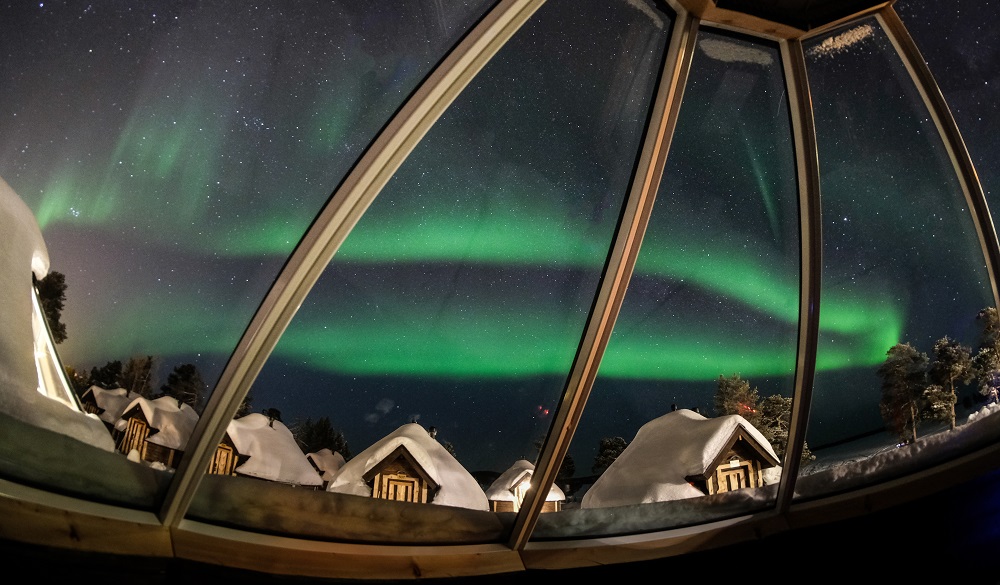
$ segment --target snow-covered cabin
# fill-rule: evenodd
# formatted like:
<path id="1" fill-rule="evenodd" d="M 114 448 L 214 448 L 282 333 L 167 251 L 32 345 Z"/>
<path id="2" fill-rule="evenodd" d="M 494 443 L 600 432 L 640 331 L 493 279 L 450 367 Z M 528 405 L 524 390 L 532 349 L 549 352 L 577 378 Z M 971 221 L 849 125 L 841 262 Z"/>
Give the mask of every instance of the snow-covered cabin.
<path id="1" fill-rule="evenodd" d="M 0 178 L 0 231 L 4 239 L 0 254 L 0 317 L 4 333 L 0 338 L 0 412 L 28 424 L 73 438 L 109 452 L 114 450 L 114 442 L 99 418 L 84 411 L 69 384 L 55 354 L 52 338 L 48 331 L 33 289 L 33 277 L 40 280 L 49 274 L 49 255 L 38 224 L 32 212 L 7 183 Z"/>
<path id="2" fill-rule="evenodd" d="M 330 482 L 327 491 L 379 498 L 460 507 L 488 511 L 490 507 L 485 492 L 471 474 L 425 429 L 419 423 L 409 423 L 402 426 L 365 450 L 343 465 Z"/>
<path id="3" fill-rule="evenodd" d="M 515 512 L 519 510 L 530 484 L 534 469 L 534 464 L 522 459 L 517 461 L 494 481 L 486 491 L 492 510 L 496 512 Z M 542 513 L 559 511 L 566 499 L 565 494 L 557 485 L 553 484 L 549 490 L 542 508 Z"/>
<path id="4" fill-rule="evenodd" d="M 126 409 L 139 395 L 122 388 L 108 389 L 98 386 L 92 385 L 82 394 L 80 400 L 85 411 L 97 415 L 113 435 L 116 424 L 121 418 Z"/>
<path id="5" fill-rule="evenodd" d="M 290 430 L 279 420 L 260 413 L 253 413 L 232 421 L 228 425 L 227 432 L 239 456 L 246 457 L 244 461 L 235 468 L 235 475 L 245 476 L 297 486 L 319 489 L 323 484 L 323 480 L 299 448 Z"/>
<path id="6" fill-rule="evenodd" d="M 346 461 L 343 455 L 328 448 L 324 448 L 316 452 L 306 454 L 307 459 L 323 480 L 323 489 L 325 489 L 338 470 L 344 465 Z"/>
<path id="7" fill-rule="evenodd" d="M 133 451 L 143 460 L 153 463 L 158 463 L 170 468 L 176 468 L 180 461 L 192 431 L 199 418 L 196 412 L 188 405 L 170 396 L 162 396 L 156 399 L 135 398 L 125 409 L 115 428 L 118 433 L 117 446 L 119 451 L 128 455 Z"/>
<path id="8" fill-rule="evenodd" d="M 210 461 L 207 473 L 217 475 L 237 475 L 236 469 L 247 461 L 248 456 L 240 453 L 236 447 L 235 443 L 227 431 L 224 435 L 217 448 L 212 460 Z"/>
<path id="9" fill-rule="evenodd" d="M 656 502 L 695 497 L 738 489 L 758 487 L 771 483 L 776 475 L 767 471 L 778 471 L 779 460 L 770 444 L 760 432 L 739 415 L 729 415 L 709 419 L 688 409 L 679 409 L 648 422 L 640 428 L 634 439 L 585 494 L 581 502 L 582 508 L 596 508 Z"/>

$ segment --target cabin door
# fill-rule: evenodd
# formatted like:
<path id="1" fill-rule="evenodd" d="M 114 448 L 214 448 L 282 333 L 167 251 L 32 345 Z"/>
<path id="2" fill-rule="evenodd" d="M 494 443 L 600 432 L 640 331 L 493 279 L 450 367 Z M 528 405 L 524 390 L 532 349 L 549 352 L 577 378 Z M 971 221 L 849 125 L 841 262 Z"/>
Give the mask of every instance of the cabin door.
<path id="1" fill-rule="evenodd" d="M 145 440 L 148 435 L 149 430 L 147 424 L 142 420 L 136 417 L 130 418 L 125 432 L 122 437 L 119 450 L 127 455 L 134 449 L 138 452 L 140 458 L 144 458 L 145 454 Z"/>
<path id="2" fill-rule="evenodd" d="M 209 474 L 230 475 L 235 467 L 235 461 L 236 457 L 233 448 L 224 444 L 220 444 L 217 449 L 209 468 Z"/>

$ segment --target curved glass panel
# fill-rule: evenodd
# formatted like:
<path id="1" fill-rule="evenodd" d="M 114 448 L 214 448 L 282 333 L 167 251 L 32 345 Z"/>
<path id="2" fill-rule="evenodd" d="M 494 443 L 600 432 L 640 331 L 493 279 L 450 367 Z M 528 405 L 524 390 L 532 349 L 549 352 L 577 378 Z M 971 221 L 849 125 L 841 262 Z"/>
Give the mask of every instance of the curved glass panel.
<path id="1" fill-rule="evenodd" d="M 468 86 L 406 161 L 353 230 L 290 324 L 250 391 L 256 413 L 234 419 L 229 427 L 237 450 L 250 459 L 231 470 L 235 476 L 261 476 L 266 456 L 246 452 L 254 446 L 240 437 L 250 425 L 265 427 L 261 408 L 282 419 L 272 426 L 298 439 L 297 451 L 281 457 L 283 467 L 297 461 L 304 473 L 285 480 L 312 489 L 291 492 L 278 480 L 265 488 L 247 477 L 206 476 L 189 512 L 195 518 L 330 538 L 384 542 L 499 541 L 519 506 L 518 486 L 528 479 L 564 387 L 595 294 L 639 150 L 669 28 L 668 20 L 652 3 L 553 1 L 547 2 Z M 262 488 L 284 501 L 280 516 L 260 498 Z M 332 468 L 309 469 L 307 456 L 318 464 L 330 460 Z M 388 519 L 379 525 L 364 520 L 374 514 Z M 513 482 L 494 493 L 494 481 Z"/>
<path id="2" fill-rule="evenodd" d="M 76 370 L 80 394 L 95 386 L 100 391 L 94 406 L 108 417 L 118 440 L 131 419 L 147 428 L 118 447 L 162 468 L 175 467 L 197 415 L 229 355 L 291 250 L 327 198 L 376 133 L 428 71 L 480 16 L 490 1 L 440 3 L 429 0 L 399 4 L 306 2 L 258 7 L 239 2 L 93 4 L 76 7 L 39 3 L 5 6 L 0 24 L 0 81 L 5 89 L 0 111 L 0 174 L 25 201 L 43 232 L 54 270 L 65 275 L 67 339 L 58 348 L 64 363 Z M 81 487 L 85 494 L 131 502 L 137 497 L 126 479 L 136 473 L 157 475 L 156 482 L 169 478 L 169 472 L 130 469 L 133 464 L 118 456 L 121 467 L 101 472 L 101 478 L 122 478 L 123 486 Z M 163 391 L 182 398 L 184 405 L 148 401 Z M 67 484 L 67 467 L 52 466 L 56 481 Z M 156 442 L 149 432 L 158 424 L 176 430 L 172 438 L 161 428 Z M 138 495 L 145 507 L 158 497 Z M 104 395 L 123 387 L 122 396 Z"/>
<path id="3" fill-rule="evenodd" d="M 779 50 L 774 45 L 704 30 L 699 36 L 666 169 L 628 290 L 572 447 L 578 474 L 570 486 L 577 509 L 540 517 L 535 538 L 604 535 L 669 528 L 741 514 L 772 504 L 777 488 L 790 411 L 797 338 L 799 249 L 797 196 L 788 109 Z"/>
<path id="4" fill-rule="evenodd" d="M 990 9 L 978 0 L 956 0 L 945 4 L 924 0 L 905 0 L 896 2 L 894 7 L 915 41 L 932 72 L 960 129 L 975 166 L 988 201 L 993 209 L 1000 209 L 1000 167 L 994 154 L 1000 151 L 1000 71 L 997 67 L 997 61 L 1000 56 L 1000 36 L 996 32 L 995 23 L 989 21 Z"/>
<path id="5" fill-rule="evenodd" d="M 968 207 L 939 136 L 901 60 L 876 20 L 867 18 L 808 43 L 806 54 L 817 129 L 821 174 L 824 257 L 816 381 L 807 438 L 818 460 L 802 470 L 795 489 L 798 497 L 820 495 L 886 479 L 940 462 L 980 432 L 971 424 L 985 403 L 967 359 L 978 350 L 983 322 L 976 316 L 993 302 L 983 254 Z"/>

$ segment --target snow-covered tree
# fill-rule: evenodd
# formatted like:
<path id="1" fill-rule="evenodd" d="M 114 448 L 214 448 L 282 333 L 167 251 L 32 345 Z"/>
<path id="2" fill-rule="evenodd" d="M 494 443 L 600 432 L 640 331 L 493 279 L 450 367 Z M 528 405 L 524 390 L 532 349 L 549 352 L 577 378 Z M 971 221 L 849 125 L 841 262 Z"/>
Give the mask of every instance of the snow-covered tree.
<path id="1" fill-rule="evenodd" d="M 785 453 L 788 442 L 788 435 L 790 428 L 792 404 L 793 398 L 775 394 L 768 396 L 761 400 L 757 409 L 760 415 L 758 430 L 768 439 L 779 458 L 784 458 Z M 815 459 L 808 446 L 807 442 L 803 441 L 802 450 L 800 461 L 804 463 Z"/>
<path id="2" fill-rule="evenodd" d="M 998 400 L 998 390 L 1000 390 L 1000 318 L 995 307 L 988 307 L 979 312 L 977 316 L 981 328 L 980 339 L 975 353 L 972 359 L 973 369 L 980 393 L 984 396 L 994 401 Z"/>
<path id="3" fill-rule="evenodd" d="M 792 398 L 774 394 L 761 399 L 759 390 L 737 374 L 728 377 L 720 376 L 714 402 L 717 416 L 739 414 L 764 435 L 779 457 L 784 457 L 787 446 L 791 417 Z M 812 461 L 814 457 L 806 444 L 804 442 L 800 462 Z"/>
<path id="4" fill-rule="evenodd" d="M 888 429 L 902 440 L 915 441 L 917 436 L 917 427 L 920 416 L 919 403 L 927 386 L 927 378 L 928 356 L 906 343 L 899 343 L 888 349 L 886 361 L 877 369 L 877 375 L 882 379 L 881 390 L 880 411 Z"/>
<path id="5" fill-rule="evenodd" d="M 956 401 L 956 395 L 942 386 L 937 384 L 932 384 L 927 386 L 922 395 L 922 403 L 924 410 L 924 417 L 933 420 L 951 421 L 951 429 L 954 429 L 955 423 L 955 416 L 954 409 Z"/>
<path id="6" fill-rule="evenodd" d="M 968 384 L 975 377 L 971 356 L 971 349 L 946 336 L 936 342 L 933 349 L 934 359 L 929 368 L 928 375 L 933 387 L 927 389 L 923 395 L 927 416 L 932 419 L 948 421 L 952 430 L 955 428 L 955 406 L 957 399 L 956 384 Z"/>

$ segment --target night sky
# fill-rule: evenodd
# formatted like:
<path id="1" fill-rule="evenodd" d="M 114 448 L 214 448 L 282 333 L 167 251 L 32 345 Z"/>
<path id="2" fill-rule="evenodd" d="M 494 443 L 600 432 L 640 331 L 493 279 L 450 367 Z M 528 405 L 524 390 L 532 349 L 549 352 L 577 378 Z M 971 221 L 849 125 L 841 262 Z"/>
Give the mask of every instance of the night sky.
<path id="1" fill-rule="evenodd" d="M 450 3 L 447 15 L 432 1 L 382 4 L 299 2 L 281 8 L 122 1 L 3 3 L 0 24 L 0 174 L 35 212 L 49 247 L 52 269 L 67 274 L 67 341 L 58 348 L 65 364 L 84 369 L 136 355 L 156 355 L 162 383 L 173 366 L 192 361 L 212 386 L 258 305 L 304 231 L 379 130 L 451 45 L 480 17 L 488 2 Z M 569 10 L 569 2 L 550 0 L 468 87 L 387 185 L 317 283 L 251 390 L 254 411 L 278 407 L 287 423 L 328 415 L 356 453 L 411 419 L 437 428 L 468 468 L 501 471 L 519 457 L 534 459 L 534 442 L 545 435 L 579 342 L 630 180 L 671 24 L 669 16 L 638 0 Z M 700 38 L 666 172 L 632 284 L 571 452 L 579 474 L 587 474 L 600 436 L 632 437 L 640 425 L 678 405 L 710 413 L 716 377 L 739 372 L 765 394 L 791 394 L 797 332 L 799 239 L 794 162 L 778 50 L 711 30 Z M 993 302 L 967 210 L 928 120 L 915 106 L 876 22 L 867 20 L 844 50 L 813 50 L 808 57 L 821 156 L 824 253 L 820 346 L 809 442 L 820 446 L 879 430 L 877 367 L 892 344 L 907 340 L 926 352 L 944 334 L 975 343 L 975 312 Z M 953 109 L 991 202 L 1000 179 L 992 154 L 1000 147 L 1000 34 L 983 18 L 986 2 L 939 3 L 901 0 L 895 6 L 915 37 Z"/>

